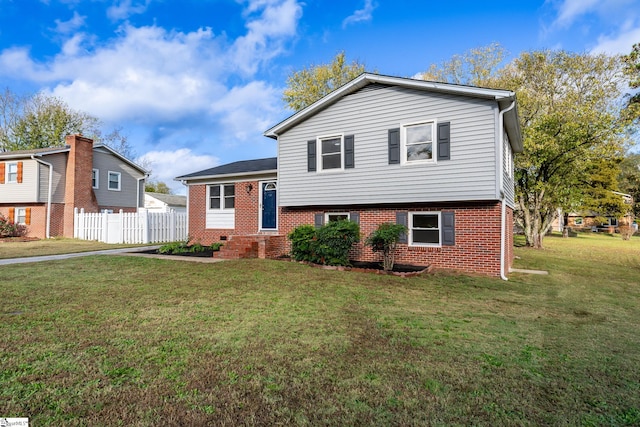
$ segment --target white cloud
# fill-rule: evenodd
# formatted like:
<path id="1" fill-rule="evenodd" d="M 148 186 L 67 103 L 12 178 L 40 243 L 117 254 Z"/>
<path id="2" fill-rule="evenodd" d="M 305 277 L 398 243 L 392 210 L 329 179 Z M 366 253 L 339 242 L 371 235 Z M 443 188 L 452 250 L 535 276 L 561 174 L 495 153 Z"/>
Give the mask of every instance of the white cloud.
<path id="1" fill-rule="evenodd" d="M 144 165 L 152 170 L 152 179 L 166 183 L 176 193 L 184 193 L 184 186 L 173 179 L 179 176 L 214 167 L 221 163 L 217 157 L 209 155 L 200 155 L 187 148 L 182 148 L 174 151 L 150 151 L 136 159 L 137 163 Z"/>
<path id="2" fill-rule="evenodd" d="M 566 28 L 571 26 L 582 17 L 586 15 L 595 14 L 603 21 L 617 22 L 622 19 L 637 15 L 637 0 L 547 0 L 546 3 L 551 5 L 557 12 L 557 17 L 550 27 Z"/>
<path id="3" fill-rule="evenodd" d="M 603 35 L 598 38 L 598 42 L 596 46 L 591 49 L 592 53 L 622 54 L 626 54 L 630 53 L 634 44 L 640 42 L 640 27 L 638 26 L 633 27 L 627 24 L 616 34 L 612 36 L 605 36 Z"/>
<path id="4" fill-rule="evenodd" d="M 115 21 L 126 20 L 131 16 L 137 14 L 141 14 L 145 12 L 151 0 L 146 0 L 142 2 L 138 2 L 134 5 L 132 0 L 118 0 L 115 4 L 107 9 L 107 15 L 111 20 Z"/>
<path id="5" fill-rule="evenodd" d="M 378 4 L 374 4 L 373 0 L 365 0 L 365 4 L 363 8 L 357 10 L 351 15 L 344 19 L 342 23 L 342 27 L 345 28 L 350 24 L 358 23 L 359 22 L 370 21 L 372 18 L 372 14 Z"/>
<path id="6" fill-rule="evenodd" d="M 249 2 L 246 12 L 246 16 L 258 10 L 262 10 L 258 18 L 252 19 L 250 17 L 246 25 L 247 34 L 236 39 L 232 49 L 233 62 L 240 71 L 249 75 L 254 74 L 260 64 L 282 54 L 286 42 L 296 35 L 298 21 L 302 15 L 302 6 L 295 0 L 255 0 Z"/>
<path id="7" fill-rule="evenodd" d="M 56 25 L 55 30 L 58 33 L 63 34 L 67 34 L 77 30 L 85 25 L 86 16 L 82 16 L 76 11 L 74 11 L 73 15 L 74 16 L 67 21 L 64 21 L 57 19 L 54 21 Z"/>
<path id="8" fill-rule="evenodd" d="M 558 16 L 555 22 L 555 24 L 561 27 L 571 25 L 576 18 L 584 14 L 591 12 L 602 0 L 563 0 L 558 7 Z"/>

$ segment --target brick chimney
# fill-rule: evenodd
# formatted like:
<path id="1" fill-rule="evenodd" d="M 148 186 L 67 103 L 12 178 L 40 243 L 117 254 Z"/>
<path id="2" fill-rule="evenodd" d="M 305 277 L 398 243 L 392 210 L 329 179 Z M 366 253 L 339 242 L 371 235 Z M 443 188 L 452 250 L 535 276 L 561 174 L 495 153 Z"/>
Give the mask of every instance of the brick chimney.
<path id="1" fill-rule="evenodd" d="M 65 140 L 66 144 L 70 149 L 67 161 L 65 191 L 64 222 L 64 237 L 73 237 L 74 221 L 74 207 L 80 209 L 84 208 L 85 212 L 99 212 L 97 201 L 92 186 L 93 152 L 93 140 L 77 135 L 68 135 Z"/>

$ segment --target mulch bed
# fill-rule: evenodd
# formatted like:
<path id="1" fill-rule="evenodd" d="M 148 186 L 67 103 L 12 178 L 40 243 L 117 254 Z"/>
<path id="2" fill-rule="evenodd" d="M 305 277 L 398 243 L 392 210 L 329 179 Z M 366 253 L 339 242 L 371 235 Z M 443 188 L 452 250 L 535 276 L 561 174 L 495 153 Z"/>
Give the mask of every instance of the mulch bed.
<path id="1" fill-rule="evenodd" d="M 207 257 L 211 258 L 216 251 L 211 250 L 207 250 L 198 252 L 194 252 L 172 253 L 161 253 L 157 250 L 151 250 L 138 252 L 138 253 L 147 254 L 161 255 L 174 256 L 197 257 Z"/>
<path id="2" fill-rule="evenodd" d="M 384 271 L 381 263 L 371 262 L 351 261 L 352 266 L 347 267 L 343 266 L 332 266 L 322 265 L 306 262 L 301 262 L 313 267 L 331 270 L 346 271 L 351 271 L 374 274 L 392 275 L 402 277 L 413 277 L 432 272 L 432 266 L 421 266 L 397 264 L 394 265 L 393 271 Z"/>

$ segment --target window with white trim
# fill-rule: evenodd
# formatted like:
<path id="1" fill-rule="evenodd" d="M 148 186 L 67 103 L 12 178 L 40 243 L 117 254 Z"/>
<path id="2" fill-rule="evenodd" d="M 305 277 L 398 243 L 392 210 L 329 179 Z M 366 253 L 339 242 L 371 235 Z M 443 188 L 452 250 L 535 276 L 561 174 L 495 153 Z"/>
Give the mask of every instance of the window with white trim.
<path id="1" fill-rule="evenodd" d="M 507 134 L 505 131 L 503 141 L 503 168 L 506 173 L 508 177 L 513 178 L 513 154 Z"/>
<path id="2" fill-rule="evenodd" d="M 17 183 L 18 179 L 18 163 L 16 162 L 11 162 L 6 164 L 6 182 L 9 183 Z"/>
<path id="3" fill-rule="evenodd" d="M 27 221 L 27 208 L 21 207 L 16 207 L 15 210 L 15 221 L 13 221 L 17 224 L 26 225 Z"/>
<path id="4" fill-rule="evenodd" d="M 425 122 L 406 124 L 402 126 L 401 133 L 403 160 L 403 163 L 424 162 L 433 162 L 436 157 L 436 146 L 435 142 L 436 124 L 432 121 Z"/>
<path id="5" fill-rule="evenodd" d="M 322 137 L 318 138 L 319 152 L 319 170 L 324 170 L 343 169 L 344 147 L 343 135 L 334 135 L 336 136 Z"/>
<path id="6" fill-rule="evenodd" d="M 208 210 L 220 210 L 235 209 L 235 184 L 215 184 L 208 186 L 208 197 L 209 201 L 208 206 Z"/>
<path id="7" fill-rule="evenodd" d="M 575 218 L 574 219 L 574 224 L 577 225 L 583 225 L 583 218 L 581 217 L 577 217 Z"/>
<path id="8" fill-rule="evenodd" d="M 409 245 L 418 246 L 441 246 L 441 217 L 440 212 L 414 212 L 409 214 Z"/>
<path id="9" fill-rule="evenodd" d="M 348 212 L 327 212 L 329 213 L 325 213 L 325 223 L 333 222 L 337 221 L 346 220 L 350 220 L 350 213 Z"/>
<path id="10" fill-rule="evenodd" d="M 98 189 L 99 187 L 99 170 L 97 169 L 92 169 L 92 188 L 94 189 Z"/>
<path id="11" fill-rule="evenodd" d="M 118 172 L 109 171 L 108 174 L 108 189 L 114 191 L 120 191 L 121 189 L 121 174 L 122 173 Z"/>

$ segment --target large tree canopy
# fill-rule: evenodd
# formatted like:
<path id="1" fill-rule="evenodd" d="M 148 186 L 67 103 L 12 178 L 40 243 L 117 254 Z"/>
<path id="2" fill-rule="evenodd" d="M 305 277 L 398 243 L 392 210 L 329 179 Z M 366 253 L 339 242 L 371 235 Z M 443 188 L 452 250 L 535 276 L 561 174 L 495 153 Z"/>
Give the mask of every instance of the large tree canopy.
<path id="1" fill-rule="evenodd" d="M 517 205 L 515 214 L 516 222 L 524 229 L 528 246 L 542 247 L 543 237 L 549 230 L 558 206 L 569 210 L 606 204 L 610 201 L 608 196 L 601 200 L 595 200 L 610 190 L 616 190 L 617 183 L 597 177 L 603 171 L 601 161 L 606 160 L 609 168 L 622 157 L 627 141 L 628 123 L 622 117 L 621 93 L 622 61 L 617 57 L 546 50 L 523 53 L 499 70 L 494 69 L 503 57 L 503 52 L 494 46 L 474 50 L 445 64 L 439 75 L 433 65 L 425 78 L 441 77 L 443 81 L 470 83 L 477 85 L 513 90 L 516 94 L 523 136 L 524 153 L 515 156 L 516 195 Z M 607 186 L 606 191 L 593 191 L 589 183 L 598 179 L 598 186 Z M 479 72 L 475 64 L 486 64 L 486 72 Z M 458 77 L 465 70 L 469 76 Z"/>
<path id="2" fill-rule="evenodd" d="M 0 151 L 9 151 L 64 146 L 66 136 L 70 134 L 82 134 L 96 141 L 108 145 L 125 157 L 132 158 L 136 155 L 119 127 L 107 132 L 103 132 L 101 120 L 87 113 L 73 109 L 60 99 L 40 93 L 29 96 L 20 96 L 7 89 L 0 94 Z"/>
<path id="3" fill-rule="evenodd" d="M 365 72 L 365 65 L 355 61 L 350 64 L 347 63 L 345 53 L 340 51 L 330 64 L 313 65 L 302 70 L 291 73 L 288 77 L 287 82 L 287 87 L 284 92 L 283 97 L 284 102 L 294 111 L 298 111 L 318 100 L 329 93 L 343 85 L 364 72 Z"/>

